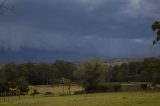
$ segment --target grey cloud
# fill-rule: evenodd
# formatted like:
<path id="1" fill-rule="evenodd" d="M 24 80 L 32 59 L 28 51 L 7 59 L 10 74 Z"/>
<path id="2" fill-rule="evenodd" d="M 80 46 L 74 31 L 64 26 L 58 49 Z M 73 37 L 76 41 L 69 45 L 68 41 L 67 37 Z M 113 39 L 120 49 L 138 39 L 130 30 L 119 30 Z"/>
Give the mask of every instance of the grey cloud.
<path id="1" fill-rule="evenodd" d="M 159 51 L 157 48 L 153 48 L 151 45 L 154 33 L 151 30 L 150 25 L 154 19 L 158 19 L 160 13 L 159 0 L 119 0 L 59 0 L 15 0 L 10 2 L 10 4 L 15 6 L 14 13 L 7 12 L 6 14 L 0 16 L 0 51 L 15 51 L 20 52 L 26 49 L 38 50 L 45 51 L 56 51 L 61 52 L 64 56 L 66 52 L 75 53 L 78 57 L 85 54 L 95 56 L 109 57 L 120 56 L 133 56 L 154 55 L 158 55 Z"/>

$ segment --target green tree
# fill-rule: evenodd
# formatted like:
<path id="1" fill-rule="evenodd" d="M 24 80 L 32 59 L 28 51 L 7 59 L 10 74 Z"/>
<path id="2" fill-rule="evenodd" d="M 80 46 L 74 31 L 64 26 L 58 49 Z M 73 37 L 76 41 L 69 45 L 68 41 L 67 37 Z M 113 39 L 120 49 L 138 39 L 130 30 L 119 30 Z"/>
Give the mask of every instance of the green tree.
<path id="1" fill-rule="evenodd" d="M 27 81 L 26 81 L 24 77 L 21 77 L 17 79 L 16 82 L 17 87 L 19 90 L 21 94 L 23 94 L 28 93 L 29 89 L 29 85 Z"/>
<path id="2" fill-rule="evenodd" d="M 11 80 L 11 82 L 16 80 L 18 77 L 18 73 L 17 69 L 18 67 L 16 63 L 12 62 L 13 63 L 9 63 L 5 65 L 2 69 L 4 71 L 6 78 L 6 80 L 10 82 Z"/>
<path id="3" fill-rule="evenodd" d="M 47 85 L 51 83 L 51 79 L 55 76 L 54 75 L 53 69 L 52 69 L 50 64 L 46 63 L 39 63 L 37 66 L 37 70 L 39 74 L 39 78 L 42 82 L 43 85 Z"/>
<path id="4" fill-rule="evenodd" d="M 156 38 L 153 42 L 153 45 L 157 44 L 158 41 L 159 43 L 160 37 L 160 21 L 155 21 L 152 25 L 152 30 L 155 31 L 156 31 L 157 35 L 156 34 Z"/>
<path id="5" fill-rule="evenodd" d="M 116 65 L 114 66 L 112 66 L 109 71 L 109 75 L 108 75 L 110 79 L 111 82 L 117 82 L 118 81 L 117 76 L 118 73 L 120 69 L 120 66 Z"/>
<path id="6" fill-rule="evenodd" d="M 5 71 L 2 69 L 0 69 L 0 82 L 5 82 L 6 80 Z"/>
<path id="7" fill-rule="evenodd" d="M 80 84 L 84 87 L 86 92 L 94 92 L 97 87 L 101 84 L 105 82 L 106 82 L 106 77 L 103 75 L 106 75 L 108 67 L 109 66 L 105 64 L 99 60 L 90 60 L 86 61 L 81 61 L 80 66 L 79 66 L 77 71 L 74 73 L 75 77 L 77 77 L 80 82 Z"/>
<path id="8" fill-rule="evenodd" d="M 74 79 L 73 74 L 74 70 L 76 70 L 76 65 L 70 62 L 65 61 L 61 60 L 59 60 L 55 61 L 55 63 L 53 65 L 54 69 L 56 72 L 58 79 L 61 79 L 62 77 L 72 80 Z"/>
<path id="9" fill-rule="evenodd" d="M 123 82 L 128 82 L 128 75 L 129 69 L 128 68 L 128 64 L 124 63 L 120 66 L 120 69 L 119 69 L 117 77 L 118 81 Z"/>

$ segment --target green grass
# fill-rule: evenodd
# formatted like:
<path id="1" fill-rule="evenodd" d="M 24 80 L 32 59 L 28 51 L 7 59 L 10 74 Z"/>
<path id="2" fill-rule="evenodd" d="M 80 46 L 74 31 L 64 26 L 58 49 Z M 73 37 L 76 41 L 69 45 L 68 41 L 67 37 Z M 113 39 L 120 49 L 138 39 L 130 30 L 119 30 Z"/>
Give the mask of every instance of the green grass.
<path id="1" fill-rule="evenodd" d="M 38 95 L 34 97 L 30 96 L 26 96 L 22 97 L 21 98 L 19 101 L 18 97 L 8 97 L 13 100 L 5 103 L 3 102 L 0 103 L 0 106 L 160 106 L 160 92 L 114 92 L 112 93 L 103 93 L 89 94 L 79 95 L 67 96 L 63 96 L 47 97 L 43 95 Z"/>

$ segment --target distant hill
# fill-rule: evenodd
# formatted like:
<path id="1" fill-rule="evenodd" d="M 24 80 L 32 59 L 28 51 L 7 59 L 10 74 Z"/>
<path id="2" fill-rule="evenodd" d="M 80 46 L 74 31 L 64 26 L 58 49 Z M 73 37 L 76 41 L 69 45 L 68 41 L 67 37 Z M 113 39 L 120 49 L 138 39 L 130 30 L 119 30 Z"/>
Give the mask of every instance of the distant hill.
<path id="1" fill-rule="evenodd" d="M 136 62 L 140 62 L 144 60 L 143 58 L 117 58 L 115 59 L 111 59 L 107 61 L 104 61 L 107 63 L 114 66 L 115 65 L 121 65 L 123 63 Z"/>
<path id="2" fill-rule="evenodd" d="M 136 62 L 140 62 L 144 60 L 144 58 L 116 58 L 112 59 L 104 60 L 104 61 L 105 64 L 114 65 L 112 66 L 117 65 L 121 65 L 123 63 Z M 73 63 L 78 64 L 81 62 L 79 61 L 72 61 Z"/>

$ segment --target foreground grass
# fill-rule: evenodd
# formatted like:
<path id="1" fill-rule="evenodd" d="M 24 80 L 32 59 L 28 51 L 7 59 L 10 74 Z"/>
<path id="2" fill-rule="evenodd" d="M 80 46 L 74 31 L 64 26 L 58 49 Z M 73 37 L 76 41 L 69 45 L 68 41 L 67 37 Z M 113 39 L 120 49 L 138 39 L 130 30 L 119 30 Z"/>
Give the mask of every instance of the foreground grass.
<path id="1" fill-rule="evenodd" d="M 35 96 L 37 97 L 27 96 L 21 97 L 20 101 L 18 98 L 19 97 L 12 97 L 12 100 L 14 101 L 6 102 L 2 102 L 1 101 L 0 106 L 160 106 L 160 92 L 116 92 L 112 93 L 106 93 L 88 94 L 80 95 L 68 96 L 64 96 L 48 97 L 41 95 Z"/>

